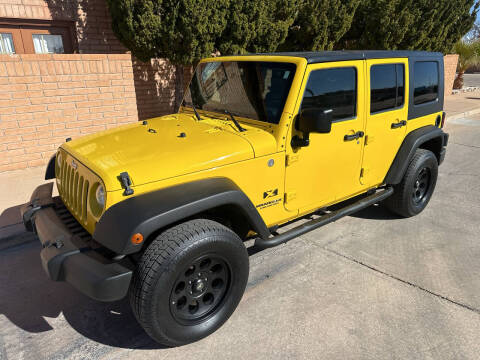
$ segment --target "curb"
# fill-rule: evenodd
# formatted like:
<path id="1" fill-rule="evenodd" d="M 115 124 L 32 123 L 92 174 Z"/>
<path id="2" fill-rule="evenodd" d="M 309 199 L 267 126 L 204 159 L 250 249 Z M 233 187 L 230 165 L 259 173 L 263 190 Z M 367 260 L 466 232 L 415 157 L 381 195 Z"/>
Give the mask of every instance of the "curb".
<path id="1" fill-rule="evenodd" d="M 453 115 L 447 115 L 446 121 L 460 119 L 473 115 L 480 113 L 480 107 L 475 109 L 474 109 L 461 113 L 460 113 Z"/>
<path id="2" fill-rule="evenodd" d="M 35 241 L 37 238 L 35 234 L 27 231 L 22 223 L 15 224 L 9 225 L 0 228 L 0 252 L 20 245 Z"/>

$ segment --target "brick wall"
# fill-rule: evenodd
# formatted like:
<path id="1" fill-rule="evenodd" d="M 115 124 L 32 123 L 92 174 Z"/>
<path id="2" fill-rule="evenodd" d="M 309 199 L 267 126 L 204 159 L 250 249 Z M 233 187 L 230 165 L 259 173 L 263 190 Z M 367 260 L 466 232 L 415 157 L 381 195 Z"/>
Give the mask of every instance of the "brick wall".
<path id="1" fill-rule="evenodd" d="M 77 137 L 85 134 L 99 131 L 125 123 L 138 121 L 138 117 L 131 58 L 130 54 L 84 54 L 62 55 L 0 55 L 0 172 L 37 166 L 46 164 L 57 147 L 68 137 Z"/>
<path id="2" fill-rule="evenodd" d="M 72 0 L 68 1 L 56 0 L 0 0 L 0 17 L 42 20 L 55 20 L 70 21 L 74 24 L 79 53 L 127 53 L 127 50 L 116 37 L 111 28 L 111 20 L 105 0 Z M 175 102 L 175 67 L 162 59 L 156 59 L 146 63 L 133 59 L 134 65 L 134 74 L 137 97 L 139 120 L 170 113 L 174 110 Z"/>
<path id="3" fill-rule="evenodd" d="M 126 49 L 115 36 L 111 28 L 111 21 L 105 0 L 0 0 L 0 17 L 39 20 L 53 20 L 72 21 L 74 24 L 78 45 L 78 49 L 80 53 L 126 53 Z"/>
<path id="4" fill-rule="evenodd" d="M 458 59 L 458 55 L 456 54 L 449 54 L 444 57 L 444 66 L 445 76 L 444 74 L 445 80 L 444 85 L 445 87 L 444 96 L 452 95 L 453 83 L 455 79 Z"/>
<path id="5" fill-rule="evenodd" d="M 162 115 L 173 112 L 175 104 L 175 68 L 167 61 L 163 59 L 153 59 L 149 62 L 144 62 L 134 59 L 133 64 L 134 79 L 137 98 L 138 110 L 138 115 L 140 120 Z"/>

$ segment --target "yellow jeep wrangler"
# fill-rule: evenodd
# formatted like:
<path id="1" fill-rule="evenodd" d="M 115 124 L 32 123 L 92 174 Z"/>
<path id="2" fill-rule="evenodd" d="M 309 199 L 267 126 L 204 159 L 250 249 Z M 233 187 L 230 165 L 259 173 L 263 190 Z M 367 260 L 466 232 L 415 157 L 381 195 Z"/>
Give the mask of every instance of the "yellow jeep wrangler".
<path id="1" fill-rule="evenodd" d="M 439 53 L 400 51 L 341 51 L 337 52 L 280 53 L 210 58 L 201 61 L 197 67 L 178 113 L 124 126 L 65 142 L 48 164 L 45 179 L 55 179 L 60 197 L 52 197 L 53 182 L 38 187 L 22 210 L 25 226 L 37 234 L 43 247 L 40 254 L 44 269 L 52 280 L 68 282 L 93 299 L 115 301 L 129 295 L 134 314 L 149 335 L 158 342 L 170 346 L 185 344 L 205 337 L 220 327 L 235 310 L 246 287 L 249 271 L 249 253 L 275 246 L 376 203 L 383 202 L 388 209 L 404 217 L 416 215 L 425 208 L 434 191 L 439 165 L 444 159 L 448 137 L 442 130 L 445 119 L 443 110 L 444 74 L 443 56 Z M 312 214 L 309 221 L 282 231 L 282 225 Z M 254 245 L 247 249 L 244 242 L 254 238 Z"/>

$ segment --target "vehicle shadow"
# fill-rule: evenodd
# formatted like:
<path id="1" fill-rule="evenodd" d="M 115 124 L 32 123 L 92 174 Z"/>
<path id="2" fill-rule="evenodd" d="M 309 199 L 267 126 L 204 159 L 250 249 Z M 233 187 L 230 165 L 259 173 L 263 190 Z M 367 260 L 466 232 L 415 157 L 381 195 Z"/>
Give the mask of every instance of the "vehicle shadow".
<path id="1" fill-rule="evenodd" d="M 48 279 L 42 268 L 39 257 L 40 245 L 35 242 L 0 252 L 0 311 L 12 324 L 29 333 L 38 333 L 56 330 L 47 322 L 47 318 L 56 318 L 62 315 L 72 328 L 82 335 L 96 342 L 115 347 L 133 349 L 159 349 L 165 348 L 154 342 L 145 332 L 137 322 L 130 308 L 128 299 L 110 303 L 103 303 L 92 300 L 81 294 L 68 284 L 61 282 L 54 282 Z"/>
<path id="2" fill-rule="evenodd" d="M 376 220 L 394 220 L 401 219 L 401 217 L 388 210 L 386 207 L 380 204 L 375 204 L 371 206 L 350 215 L 352 217 L 365 219 Z"/>

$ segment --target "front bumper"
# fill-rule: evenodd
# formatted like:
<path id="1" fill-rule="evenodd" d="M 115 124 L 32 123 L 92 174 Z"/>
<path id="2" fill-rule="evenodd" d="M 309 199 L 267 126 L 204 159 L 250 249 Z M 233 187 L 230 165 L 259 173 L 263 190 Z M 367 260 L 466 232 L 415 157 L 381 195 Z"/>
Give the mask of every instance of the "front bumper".
<path id="1" fill-rule="evenodd" d="M 66 281 L 86 295 L 94 299 L 102 301 L 114 301 L 122 298 L 127 294 L 133 271 L 123 264 L 110 260 L 102 254 L 102 249 L 81 226 L 73 217 L 64 206 L 60 198 L 52 198 L 53 182 L 39 186 L 33 193 L 30 202 L 24 205 L 21 210 L 23 221 L 27 230 L 35 232 L 38 236 L 43 248 L 40 253 L 42 265 L 48 276 L 55 281 Z"/>

